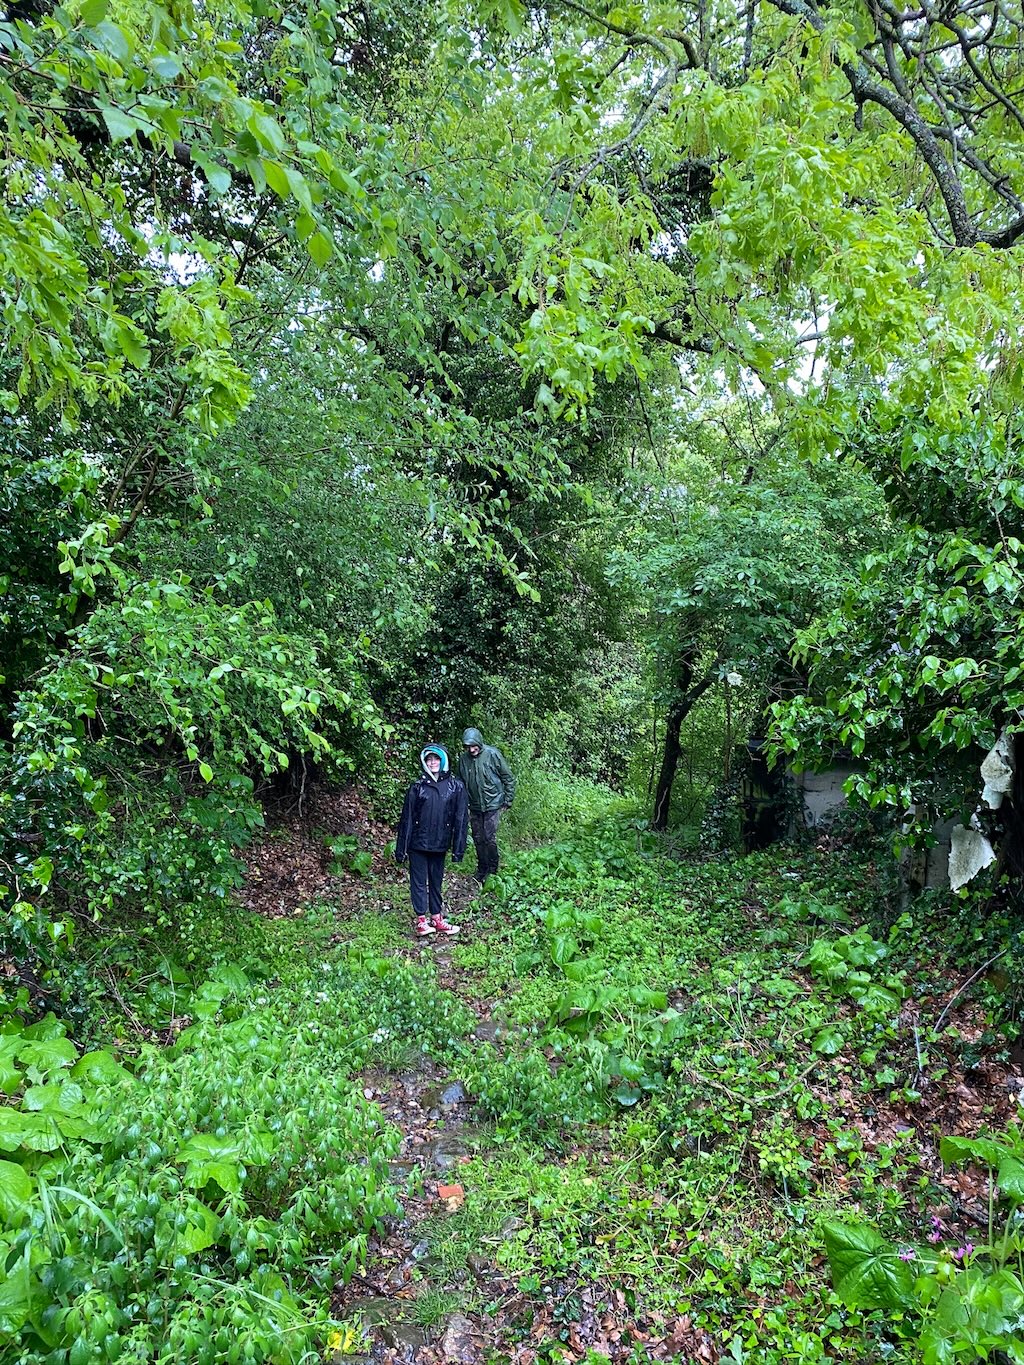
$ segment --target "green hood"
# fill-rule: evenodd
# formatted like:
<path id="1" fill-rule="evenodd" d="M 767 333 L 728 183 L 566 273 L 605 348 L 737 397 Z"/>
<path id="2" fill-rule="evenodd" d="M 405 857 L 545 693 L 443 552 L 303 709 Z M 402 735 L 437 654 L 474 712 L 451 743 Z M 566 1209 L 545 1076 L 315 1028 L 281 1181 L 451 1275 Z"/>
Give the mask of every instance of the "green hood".
<path id="1" fill-rule="evenodd" d="M 484 747 L 484 740 L 480 731 L 475 728 L 469 728 L 464 731 L 462 738 L 463 746 L 478 745 Z"/>

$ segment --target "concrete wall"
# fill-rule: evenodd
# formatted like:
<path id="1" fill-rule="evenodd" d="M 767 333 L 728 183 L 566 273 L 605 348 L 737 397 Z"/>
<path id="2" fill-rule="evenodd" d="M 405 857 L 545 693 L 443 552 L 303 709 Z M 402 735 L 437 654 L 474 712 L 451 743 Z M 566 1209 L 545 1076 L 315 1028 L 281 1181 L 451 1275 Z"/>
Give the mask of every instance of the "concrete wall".
<path id="1" fill-rule="evenodd" d="M 810 829 L 827 828 L 837 812 L 848 803 L 842 786 L 857 769 L 851 766 L 838 766 L 821 773 L 803 772 L 789 775 L 802 799 L 803 824 Z"/>
<path id="2" fill-rule="evenodd" d="M 806 828 L 827 830 L 835 816 L 848 802 L 842 786 L 858 768 L 842 765 L 821 773 L 790 773 L 789 777 L 801 797 L 803 822 Z M 943 887 L 948 885 L 948 867 L 952 830 L 959 822 L 956 818 L 937 823 L 933 831 L 934 843 L 932 847 L 909 850 L 901 859 L 905 875 L 911 884 L 923 888 Z"/>

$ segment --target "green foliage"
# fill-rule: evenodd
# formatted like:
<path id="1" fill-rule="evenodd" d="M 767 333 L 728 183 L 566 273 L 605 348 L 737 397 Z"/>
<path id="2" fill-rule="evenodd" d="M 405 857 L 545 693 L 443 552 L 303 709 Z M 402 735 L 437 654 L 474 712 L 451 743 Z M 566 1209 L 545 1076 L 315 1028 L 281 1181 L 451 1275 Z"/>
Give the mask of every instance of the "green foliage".
<path id="1" fill-rule="evenodd" d="M 1021 1332 L 1024 1327 L 1024 1283 L 1020 1271 L 1021 1239 L 1017 1212 L 1024 1199 L 1024 1139 L 1017 1124 L 997 1139 L 944 1137 L 939 1150 L 946 1163 L 971 1162 L 989 1169 L 990 1192 L 988 1237 L 984 1245 L 935 1246 L 943 1240 L 941 1220 L 934 1216 L 927 1250 L 906 1245 L 899 1249 L 864 1223 L 825 1223 L 822 1228 L 834 1285 L 844 1301 L 852 1307 L 881 1312 L 899 1324 L 909 1312 L 922 1359 L 928 1365 L 944 1365 L 948 1362 L 1022 1358 Z M 1005 1221 L 1001 1232 L 995 1224 L 996 1198 L 1005 1206 Z"/>
<path id="2" fill-rule="evenodd" d="M 1012 748 L 1021 706 L 1017 601 L 1023 586 L 1018 565 L 1024 487 L 1015 421 L 985 414 L 945 429 L 935 429 L 918 416 L 884 404 L 855 428 L 850 452 L 861 454 L 876 469 L 890 507 L 903 521 L 889 548 L 864 559 L 857 579 L 838 606 L 800 635 L 795 656 L 809 669 L 808 691 L 776 707 L 777 746 L 803 765 L 820 765 L 841 745 L 863 759 L 864 767 L 848 781 L 850 795 L 868 805 L 913 812 L 909 835 L 927 837 L 936 820 L 975 810 L 983 783 L 979 770 L 984 755 L 1005 728 Z M 1011 797 L 1001 815 L 990 819 L 990 828 L 1006 831 L 1006 870 L 1016 878 L 1021 858 L 1020 816 Z"/>
<path id="3" fill-rule="evenodd" d="M 0 1333 L 22 1360 L 43 1362 L 87 1349 L 89 1359 L 108 1359 L 106 1343 L 119 1339 L 119 1358 L 143 1361 L 168 1353 L 182 1358 L 299 1361 L 327 1335 L 330 1322 L 326 1304 L 336 1279 L 347 1280 L 365 1260 L 369 1235 L 400 1208 L 387 1180 L 387 1160 L 397 1152 L 398 1137 L 350 1077 L 398 1031 L 443 1054 L 467 1026 L 467 1015 L 414 969 L 361 954 L 296 965 L 284 981 L 255 980 L 230 965 L 195 990 L 181 984 L 179 1003 L 195 1020 L 168 1049 L 145 1045 L 127 1069 L 105 1050 L 81 1056 L 52 1015 L 30 1026 L 10 1015 L 0 1036 L 2 1079 L 11 1103 L 1 1108 L 0 1239 L 9 1274 L 0 1308 Z"/>

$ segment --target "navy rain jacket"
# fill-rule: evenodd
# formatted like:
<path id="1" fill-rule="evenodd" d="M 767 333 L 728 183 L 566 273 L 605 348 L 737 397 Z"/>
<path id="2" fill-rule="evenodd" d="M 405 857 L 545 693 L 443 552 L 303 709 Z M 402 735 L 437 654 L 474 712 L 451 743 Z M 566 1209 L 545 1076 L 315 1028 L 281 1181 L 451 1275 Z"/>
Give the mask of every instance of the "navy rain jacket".
<path id="1" fill-rule="evenodd" d="M 448 774 L 442 774 L 436 780 L 427 775 L 413 783 L 407 792 L 397 834 L 395 857 L 400 862 L 405 860 L 410 849 L 425 852 L 447 852 L 450 848 L 454 862 L 460 861 L 466 851 L 468 816 L 466 787 L 462 781 Z"/>

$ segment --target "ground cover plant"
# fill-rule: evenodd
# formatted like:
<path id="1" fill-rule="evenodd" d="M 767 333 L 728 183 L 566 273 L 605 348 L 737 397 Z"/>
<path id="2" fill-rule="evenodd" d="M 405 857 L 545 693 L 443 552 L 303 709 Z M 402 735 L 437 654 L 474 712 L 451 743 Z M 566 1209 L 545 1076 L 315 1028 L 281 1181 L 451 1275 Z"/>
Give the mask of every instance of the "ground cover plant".
<path id="1" fill-rule="evenodd" d="M 369 1236 L 401 1208 L 387 1168 L 399 1139 L 353 1077 L 372 1055 L 391 1055 L 395 1037 L 444 1054 L 467 1025 L 466 1011 L 412 968 L 357 948 L 298 957 L 282 951 L 280 975 L 250 977 L 238 966 L 226 966 L 195 988 L 182 973 L 175 1009 L 191 1022 L 166 1044 L 80 1053 L 53 1015 L 27 1025 L 18 999 L 2 1019 L 0 1079 L 7 1102 L 0 1110 L 2 1254 L 7 1271 L 0 1300 L 2 1349 L 25 1361 L 300 1361 L 321 1348 L 331 1332 L 330 1293 L 365 1263 Z M 149 1006 L 157 1020 L 167 1002 L 155 992 Z"/>
<path id="2" fill-rule="evenodd" d="M 671 864 L 626 825 L 610 825 L 521 855 L 492 893 L 488 934 L 455 950 L 473 994 L 486 996 L 510 1030 L 503 1042 L 475 1046 L 461 1073 L 493 1130 L 461 1175 L 466 1205 L 434 1226 L 437 1254 L 448 1268 L 475 1247 L 543 1302 L 601 1283 L 627 1295 L 642 1323 L 689 1320 L 733 1360 L 901 1359 L 932 1359 L 977 1358 L 936 1346 L 935 1295 L 947 1293 L 939 1322 L 956 1320 L 978 1356 L 1014 1346 L 1022 1300 L 1016 1275 L 1015 1166 L 1003 1167 L 1010 1219 L 984 1244 L 973 1223 L 987 1208 L 982 1182 L 958 1184 L 943 1161 L 970 1159 L 972 1140 L 949 1137 L 939 1152 L 939 1124 L 969 1132 L 1003 1130 L 1017 1108 L 1005 1074 L 977 1079 L 976 1108 L 958 1111 L 948 1092 L 964 1075 L 956 1029 L 939 1016 L 949 976 L 921 977 L 912 916 L 889 905 L 871 859 L 780 851 L 725 863 Z M 914 1283 L 913 1246 L 929 1246 L 929 1281 Z M 1013 1160 L 1013 1128 L 1000 1147 L 982 1147 L 992 1164 Z M 550 1359 L 560 1358 L 556 1323 Z"/>

